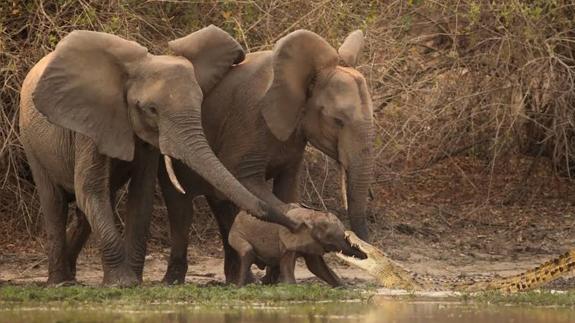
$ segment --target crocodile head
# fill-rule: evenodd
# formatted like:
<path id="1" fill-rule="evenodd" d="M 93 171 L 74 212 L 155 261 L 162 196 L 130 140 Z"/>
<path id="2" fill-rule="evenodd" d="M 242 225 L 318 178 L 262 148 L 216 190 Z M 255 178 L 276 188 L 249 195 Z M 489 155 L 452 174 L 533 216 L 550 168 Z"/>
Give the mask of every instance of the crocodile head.
<path id="1" fill-rule="evenodd" d="M 376 278 L 377 282 L 382 286 L 388 288 L 395 288 L 411 290 L 422 290 L 423 288 L 420 284 L 415 281 L 410 273 L 386 256 L 382 251 L 357 237 L 353 231 L 346 231 L 346 238 L 351 245 L 366 254 L 367 258 L 361 259 L 345 255 L 341 253 L 337 253 L 338 257 L 343 260 L 366 271 Z"/>

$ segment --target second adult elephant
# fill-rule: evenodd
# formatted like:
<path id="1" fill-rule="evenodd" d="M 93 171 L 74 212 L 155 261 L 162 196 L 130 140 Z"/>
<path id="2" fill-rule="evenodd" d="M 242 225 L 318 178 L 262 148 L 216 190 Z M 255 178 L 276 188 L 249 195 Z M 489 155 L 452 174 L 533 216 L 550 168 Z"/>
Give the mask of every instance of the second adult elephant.
<path id="1" fill-rule="evenodd" d="M 245 61 L 233 67 L 217 86 L 207 95 L 202 106 L 202 120 L 207 139 L 218 157 L 248 190 L 271 205 L 279 206 L 298 201 L 299 168 L 308 142 L 339 163 L 347 175 L 347 189 L 348 211 L 352 230 L 363 239 L 369 238 L 365 214 L 369 186 L 372 176 L 373 109 L 365 78 L 354 68 L 363 42 L 362 31 L 352 32 L 337 50 L 315 33 L 300 29 L 279 40 L 272 51 L 264 51 L 248 54 Z M 215 214 L 224 243 L 226 281 L 234 282 L 239 262 L 235 253 L 228 245 L 227 236 L 237 210 L 234 205 L 181 163 L 175 163 L 176 175 L 183 184 L 187 194 L 180 194 L 170 185 L 167 174 L 161 169 L 160 179 L 170 218 L 172 247 L 168 269 L 163 281 L 168 283 L 183 282 L 187 268 L 187 251 L 191 204 L 196 195 L 206 195 L 211 208 Z M 180 51 L 177 43 L 172 43 L 172 50 L 179 55 Z M 273 191 L 265 182 L 273 178 Z"/>
<path id="2" fill-rule="evenodd" d="M 184 57 L 152 55 L 141 45 L 110 34 L 87 31 L 73 31 L 61 40 L 54 51 L 43 58 L 27 75 L 21 91 L 20 124 L 21 137 L 39 194 L 47 235 L 49 283 L 54 284 L 75 280 L 76 259 L 91 229 L 97 235 L 102 253 L 105 284 L 131 285 L 141 281 L 159 154 L 178 159 L 254 215 L 295 228 L 295 224 L 279 211 L 268 206 L 245 189 L 216 158 L 205 139 L 201 124 L 202 91 L 206 92 L 222 77 L 232 64 L 242 60 L 245 54 L 237 42 L 221 29 L 211 26 L 178 40 Z M 130 178 L 125 235 L 125 242 L 115 225 L 112 205 L 114 191 Z M 66 238 L 67 204 L 76 200 L 80 220 L 86 218 Z"/>

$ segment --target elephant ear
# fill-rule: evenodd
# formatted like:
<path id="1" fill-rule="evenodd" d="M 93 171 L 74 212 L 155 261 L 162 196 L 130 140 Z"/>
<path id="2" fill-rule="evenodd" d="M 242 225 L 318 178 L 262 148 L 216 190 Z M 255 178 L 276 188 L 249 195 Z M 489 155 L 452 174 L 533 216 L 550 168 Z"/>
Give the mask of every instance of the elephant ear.
<path id="1" fill-rule="evenodd" d="M 364 41 L 364 36 L 362 30 L 355 30 L 347 36 L 342 45 L 339 47 L 338 52 L 340 57 L 345 64 L 350 67 L 355 67 L 357 63 L 359 55 L 363 47 Z"/>
<path id="2" fill-rule="evenodd" d="M 299 30 L 289 34 L 278 41 L 273 51 L 273 70 L 274 78 L 262 101 L 263 106 L 262 113 L 267 125 L 276 138 L 283 141 L 288 139 L 299 122 L 307 97 L 310 84 L 319 71 L 337 66 L 338 55 L 334 48 L 322 38 L 315 33 L 305 30 Z"/>
<path id="3" fill-rule="evenodd" d="M 314 230 L 314 224 L 308 221 L 303 221 L 304 225 L 299 228 L 297 232 L 291 232 L 285 228 L 281 228 L 279 232 L 279 238 L 284 247 L 288 250 L 301 252 L 312 253 L 318 246 L 317 242 L 313 239 L 312 234 L 312 230 Z M 317 252 L 321 252 L 321 248 Z"/>
<path id="4" fill-rule="evenodd" d="M 58 43 L 32 95 L 35 108 L 46 116 L 52 123 L 90 137 L 95 143 L 99 152 L 108 156 L 128 161 L 133 160 L 134 148 L 134 137 L 127 110 L 125 92 L 127 77 L 126 64 L 138 61 L 147 56 L 147 49 L 136 43 L 110 34 L 88 31 L 73 31 Z"/>
<path id="5" fill-rule="evenodd" d="M 189 35 L 169 42 L 168 45 L 175 55 L 184 56 L 193 63 L 196 78 L 205 96 L 223 77 L 228 71 L 233 64 L 237 64 L 243 61 L 245 57 L 245 53 L 240 44 L 225 31 L 213 25 L 211 25 Z"/>

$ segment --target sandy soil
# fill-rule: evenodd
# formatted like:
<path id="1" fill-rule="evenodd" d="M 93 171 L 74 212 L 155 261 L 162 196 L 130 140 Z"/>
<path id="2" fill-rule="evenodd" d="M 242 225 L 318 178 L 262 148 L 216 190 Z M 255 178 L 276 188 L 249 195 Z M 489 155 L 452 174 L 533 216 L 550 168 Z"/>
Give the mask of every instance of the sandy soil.
<path id="1" fill-rule="evenodd" d="M 47 280 L 47 259 L 43 254 L 31 255 L 26 256 L 0 255 L 0 281 L 16 284 L 29 283 L 41 283 Z M 186 280 L 193 283 L 224 282 L 223 261 L 222 257 L 202 256 L 195 255 L 190 264 Z M 80 257 L 78 265 L 78 277 L 79 282 L 90 285 L 99 285 L 102 279 L 102 271 L 99 258 L 92 252 L 85 254 Z M 152 253 L 146 257 L 144 281 L 156 282 L 161 280 L 165 272 L 167 264 L 167 257 L 159 253 Z M 345 279 L 347 283 L 354 284 L 371 281 L 371 277 L 361 270 L 336 263 L 335 257 L 329 257 L 336 272 Z M 297 279 L 301 281 L 320 281 L 308 271 L 303 263 L 298 261 L 296 272 Z M 254 272 L 259 277 L 263 276 L 264 272 L 253 266 Z"/>
<path id="2" fill-rule="evenodd" d="M 543 256 L 525 257 L 512 261 L 492 261 L 485 259 L 464 265 L 448 263 L 444 261 L 397 261 L 402 265 L 417 274 L 421 279 L 439 284 L 448 284 L 490 279 L 497 276 L 506 276 L 515 274 L 530 268 L 548 258 Z M 3 254 L 0 258 L 0 282 L 9 284 L 44 283 L 47 278 L 47 258 L 42 254 L 29 254 L 25 255 Z M 199 254 L 190 249 L 192 255 L 187 277 L 187 283 L 219 283 L 224 282 L 223 267 L 223 258 Z M 102 270 L 96 250 L 90 249 L 80 256 L 78 267 L 78 279 L 81 283 L 94 286 L 99 285 L 102 279 Z M 348 265 L 332 255 L 328 255 L 327 259 L 331 266 L 343 279 L 347 285 L 361 286 L 367 284 L 375 284 L 375 280 L 365 272 L 360 269 Z M 150 282 L 157 282 L 161 280 L 165 271 L 167 262 L 167 253 L 154 252 L 146 257 L 144 280 Z M 301 282 L 320 282 L 306 268 L 303 262 L 298 261 L 296 272 L 296 278 Z M 550 287 L 562 289 L 575 287 L 575 280 L 565 279 Z M 264 272 L 259 270 L 254 265 L 253 269 L 257 277 L 263 276 Z"/>

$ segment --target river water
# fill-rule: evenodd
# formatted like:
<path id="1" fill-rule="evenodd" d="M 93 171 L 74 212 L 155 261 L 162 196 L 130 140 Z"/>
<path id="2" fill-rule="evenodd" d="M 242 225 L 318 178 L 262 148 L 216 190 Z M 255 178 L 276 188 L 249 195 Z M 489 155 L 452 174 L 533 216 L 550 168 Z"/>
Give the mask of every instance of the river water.
<path id="1" fill-rule="evenodd" d="M 368 322 L 379 323 L 392 322 L 396 323 L 411 322 L 442 323 L 460 322 L 471 323 L 492 323 L 505 322 L 522 323 L 575 322 L 575 310 L 569 308 L 489 305 L 438 301 L 412 301 L 388 299 L 377 299 L 368 304 L 356 302 L 322 303 L 307 303 L 270 306 L 259 305 L 245 306 L 198 306 L 181 304 L 171 305 L 150 305 L 134 307 L 101 305 L 96 307 L 68 306 L 64 308 L 46 307 L 0 307 L 0 322 L 172 322 L 239 323 L 259 323 L 278 322 L 285 323 L 316 322 Z"/>

